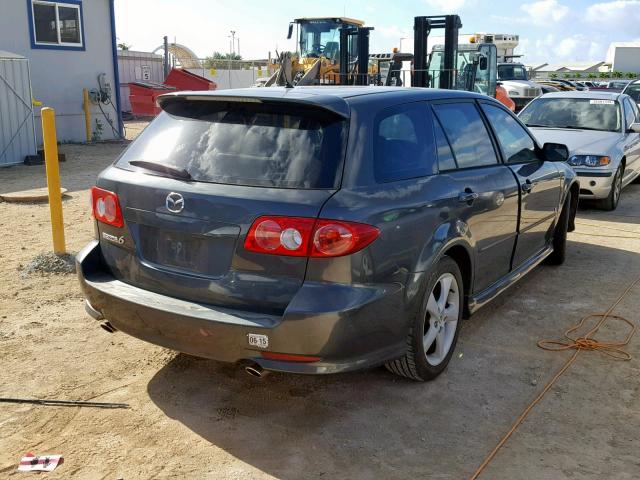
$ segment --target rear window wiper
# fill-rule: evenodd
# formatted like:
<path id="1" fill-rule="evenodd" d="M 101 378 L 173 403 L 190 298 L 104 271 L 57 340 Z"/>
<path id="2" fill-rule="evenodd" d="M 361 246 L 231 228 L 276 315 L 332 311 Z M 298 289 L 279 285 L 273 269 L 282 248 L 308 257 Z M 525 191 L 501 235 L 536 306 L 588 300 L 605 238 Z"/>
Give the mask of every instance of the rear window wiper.
<path id="1" fill-rule="evenodd" d="M 180 169 L 175 167 L 153 162 L 140 160 L 133 160 L 128 162 L 131 165 L 149 170 L 158 172 L 163 173 L 173 178 L 184 180 L 188 181 L 193 179 L 190 173 L 184 169 Z"/>

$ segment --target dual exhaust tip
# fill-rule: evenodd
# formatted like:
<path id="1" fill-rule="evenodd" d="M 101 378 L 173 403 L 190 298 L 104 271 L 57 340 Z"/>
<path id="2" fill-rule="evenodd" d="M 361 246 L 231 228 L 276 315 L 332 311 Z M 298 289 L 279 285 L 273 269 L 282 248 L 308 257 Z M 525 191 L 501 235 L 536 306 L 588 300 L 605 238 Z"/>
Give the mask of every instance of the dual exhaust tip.
<path id="1" fill-rule="evenodd" d="M 244 369 L 246 373 L 247 373 L 252 376 L 257 378 L 261 378 L 265 377 L 268 373 L 269 372 L 265 370 L 258 364 L 253 362 L 247 365 L 246 365 Z"/>
<path id="2" fill-rule="evenodd" d="M 101 328 L 108 332 L 109 333 L 114 333 L 118 330 L 108 321 L 104 321 L 99 324 Z"/>
<path id="3" fill-rule="evenodd" d="M 252 376 L 257 378 L 261 378 L 265 377 L 268 373 L 268 371 L 264 370 L 260 365 L 254 362 L 250 362 L 249 364 L 245 365 L 244 369 L 246 373 Z M 104 321 L 99 324 L 102 329 L 109 333 L 114 333 L 118 330 L 108 321 Z"/>

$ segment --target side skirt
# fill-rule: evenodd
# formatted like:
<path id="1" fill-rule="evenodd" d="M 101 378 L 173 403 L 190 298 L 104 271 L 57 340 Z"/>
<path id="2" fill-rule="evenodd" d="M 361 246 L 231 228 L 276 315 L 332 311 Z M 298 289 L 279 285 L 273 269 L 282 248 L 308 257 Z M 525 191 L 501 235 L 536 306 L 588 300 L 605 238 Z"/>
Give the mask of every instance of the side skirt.
<path id="1" fill-rule="evenodd" d="M 553 252 L 553 246 L 548 246 L 526 262 L 516 269 L 512 271 L 501 279 L 477 294 L 469 297 L 468 304 L 469 313 L 472 314 L 495 298 L 513 285 L 538 265 L 549 255 Z"/>

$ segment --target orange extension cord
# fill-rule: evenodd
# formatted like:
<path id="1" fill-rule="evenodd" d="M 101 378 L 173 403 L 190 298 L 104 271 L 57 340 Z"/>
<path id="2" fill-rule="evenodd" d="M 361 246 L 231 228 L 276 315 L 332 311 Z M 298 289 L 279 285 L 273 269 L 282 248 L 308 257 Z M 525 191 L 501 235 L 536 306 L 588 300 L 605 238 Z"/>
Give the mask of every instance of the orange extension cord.
<path id="1" fill-rule="evenodd" d="M 551 351 L 563 351 L 572 349 L 576 350 L 547 384 L 538 396 L 530 403 L 516 420 L 510 429 L 503 437 L 470 478 L 470 480 L 476 480 L 490 463 L 512 435 L 523 422 L 535 405 L 539 403 L 550 389 L 575 361 L 583 350 L 600 352 L 611 357 L 616 360 L 629 361 L 633 357 L 622 348 L 628 344 L 636 331 L 636 324 L 623 317 L 610 314 L 618 305 L 640 281 L 640 277 L 633 281 L 604 314 L 593 314 L 585 316 L 577 324 L 565 331 L 564 335 L 567 341 L 541 340 L 537 344 L 540 348 Z M 624 340 L 617 342 L 601 342 L 592 338 L 609 319 L 623 322 L 631 328 Z M 582 328 L 587 320 L 600 317 L 596 325 L 583 336 L 573 337 L 572 334 Z"/>

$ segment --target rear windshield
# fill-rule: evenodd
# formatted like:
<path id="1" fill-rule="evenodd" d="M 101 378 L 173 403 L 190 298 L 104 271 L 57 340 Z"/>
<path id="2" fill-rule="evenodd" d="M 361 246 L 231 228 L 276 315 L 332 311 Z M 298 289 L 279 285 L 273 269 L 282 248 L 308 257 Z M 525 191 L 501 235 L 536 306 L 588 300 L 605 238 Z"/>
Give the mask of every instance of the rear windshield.
<path id="1" fill-rule="evenodd" d="M 533 100 L 519 115 L 520 119 L 527 125 L 531 127 L 546 127 L 569 128 L 608 131 L 619 131 L 621 127 L 621 119 L 620 110 L 617 102 L 612 100 L 581 98 L 567 98 L 552 97 Z"/>
<path id="2" fill-rule="evenodd" d="M 139 136 L 116 163 L 119 168 L 138 169 L 128 163 L 135 160 L 157 163 L 187 171 L 195 181 L 240 185 L 306 189 L 331 189 L 337 186 L 343 160 L 347 121 L 329 112 L 315 108 L 273 103 L 177 100 L 165 105 L 165 109 Z"/>

